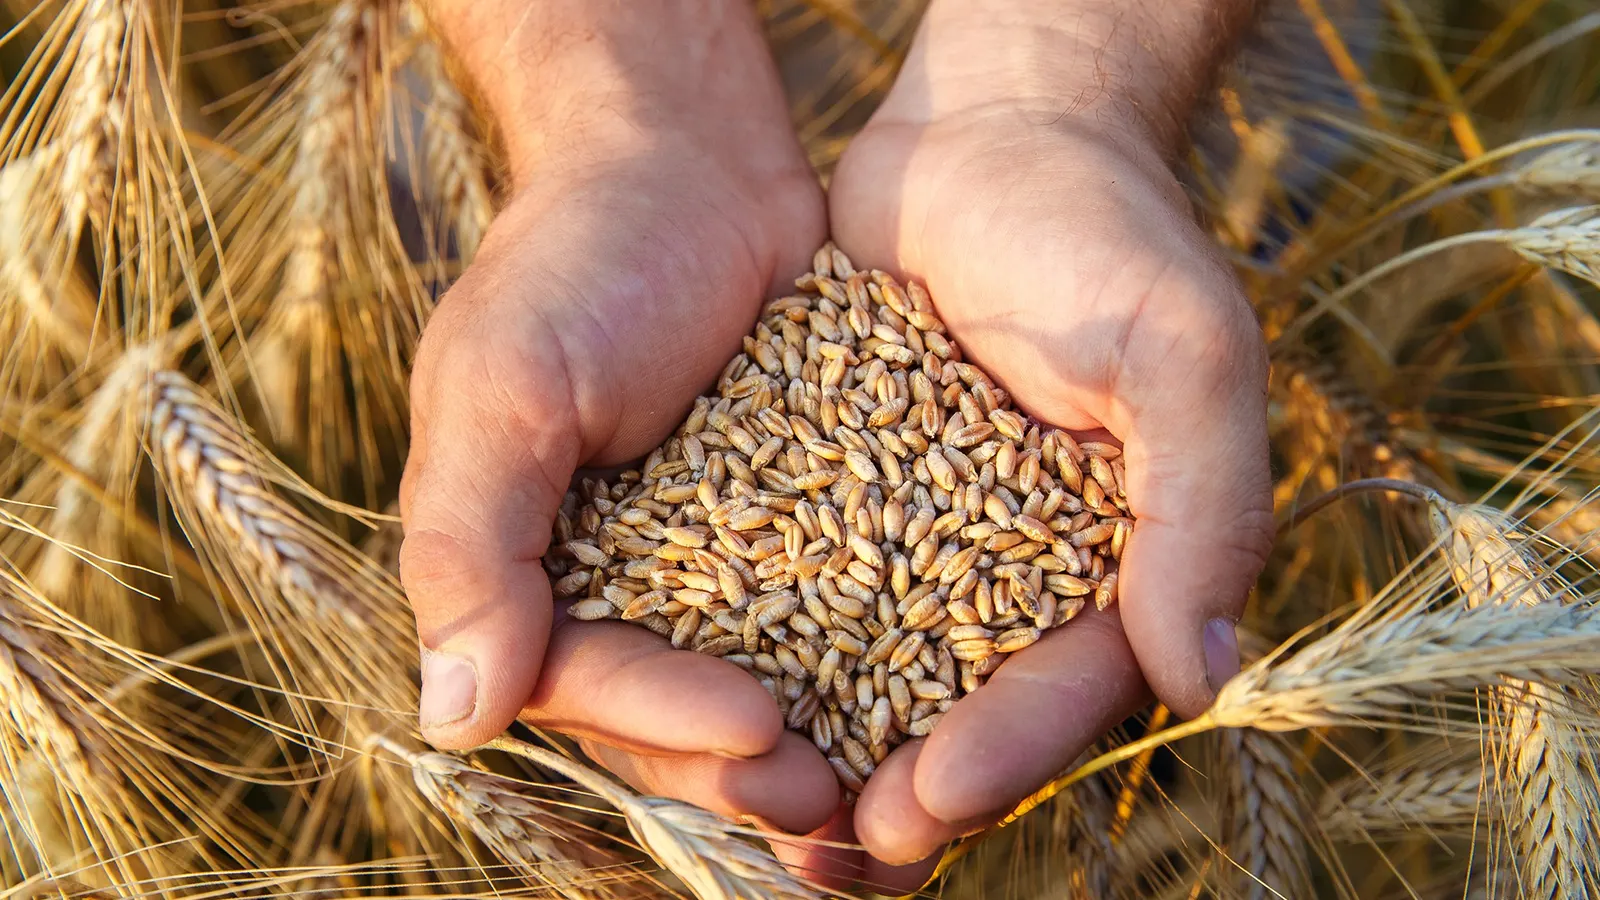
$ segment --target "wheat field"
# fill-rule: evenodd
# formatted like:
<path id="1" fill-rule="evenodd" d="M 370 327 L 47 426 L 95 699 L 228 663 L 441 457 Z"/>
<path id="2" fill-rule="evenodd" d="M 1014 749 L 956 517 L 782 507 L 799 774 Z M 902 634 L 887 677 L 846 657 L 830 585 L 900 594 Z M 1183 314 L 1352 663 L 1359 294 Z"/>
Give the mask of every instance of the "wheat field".
<path id="1" fill-rule="evenodd" d="M 629 791 L 560 735 L 520 728 L 471 753 L 435 753 L 419 735 L 416 628 L 397 576 L 399 480 L 408 442 L 407 380 L 417 341 L 440 294 L 470 261 L 502 195 L 496 145 L 412 0 L 0 0 L 0 532 L 0 886 L 5 897 L 548 896 L 576 900 L 677 896 L 713 900 L 822 897 L 829 893 L 779 865 L 755 830 L 696 807 Z M 1246 667 L 1196 720 L 1148 707 L 998 825 L 949 847 L 923 894 L 953 898 L 1580 898 L 1600 895 L 1600 250 L 1600 15 L 1589 0 L 1274 0 L 1248 47 L 1195 120 L 1183 178 L 1199 215 L 1233 262 L 1269 340 L 1276 547 L 1241 624 Z M 921 12 L 911 0 L 760 0 L 803 142 L 822 180 L 891 81 Z M 1104 531 L 1056 560 L 1062 603 L 1114 600 L 1090 547 L 1119 542 L 1115 462 L 1091 448 L 1096 474 L 1077 478 Z M 867 689 L 861 725 L 882 738 L 892 714 L 931 730 L 955 677 L 916 660 L 890 696 Z M 1002 636 L 963 621 L 962 654 L 1016 651 L 1071 615 L 1035 583 Z M 579 609 L 609 618 L 598 560 L 566 560 Z M 1016 516 L 1040 538 L 1068 496 Z M 699 614 L 679 609 L 675 639 L 708 634 Z M 813 722 L 816 707 L 781 699 L 792 722 Z M 869 457 L 840 454 L 847 470 L 877 473 Z M 673 525 L 688 548 L 707 535 Z"/>

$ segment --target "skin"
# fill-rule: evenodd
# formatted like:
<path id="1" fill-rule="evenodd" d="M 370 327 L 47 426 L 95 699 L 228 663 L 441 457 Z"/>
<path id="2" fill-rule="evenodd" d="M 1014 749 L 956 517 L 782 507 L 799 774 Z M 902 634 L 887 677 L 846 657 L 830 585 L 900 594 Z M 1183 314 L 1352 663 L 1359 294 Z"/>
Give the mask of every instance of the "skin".
<path id="1" fill-rule="evenodd" d="M 826 198 L 805 163 L 751 5 L 745 0 L 665 0 L 645 5 L 594 0 L 435 0 L 430 11 L 499 128 L 515 189 L 471 267 L 449 292 L 426 330 L 413 377 L 413 447 L 402 489 L 402 576 L 416 613 L 424 661 L 423 734 L 441 749 L 477 746 L 517 719 L 577 735 L 594 758 L 641 791 L 681 798 L 800 839 L 774 842 L 781 859 L 834 887 L 861 881 L 891 892 L 920 886 L 945 843 L 997 819 L 1153 694 L 1183 717 L 1199 713 L 1238 664 L 1231 628 L 1266 555 L 1272 530 L 1265 420 L 1266 356 L 1258 325 L 1227 267 L 1193 219 L 1169 165 L 1181 149 L 1182 121 L 1251 14 L 1251 0 L 934 0 L 895 89 L 845 155 Z M 572 622 L 555 609 L 541 564 L 554 511 L 576 468 L 638 459 L 669 435 L 752 326 L 762 298 L 784 290 L 829 230 L 855 260 L 925 281 L 963 351 L 1004 384 L 1026 411 L 1061 427 L 1113 437 L 1127 448 L 1130 504 L 1140 523 L 1125 553 L 1119 606 L 1081 619 L 1010 659 L 982 690 L 957 703 L 932 736 L 896 749 L 854 805 L 841 807 L 831 769 L 806 741 L 784 732 L 775 707 L 755 681 L 727 662 L 673 650 L 657 635 L 625 624 Z"/>

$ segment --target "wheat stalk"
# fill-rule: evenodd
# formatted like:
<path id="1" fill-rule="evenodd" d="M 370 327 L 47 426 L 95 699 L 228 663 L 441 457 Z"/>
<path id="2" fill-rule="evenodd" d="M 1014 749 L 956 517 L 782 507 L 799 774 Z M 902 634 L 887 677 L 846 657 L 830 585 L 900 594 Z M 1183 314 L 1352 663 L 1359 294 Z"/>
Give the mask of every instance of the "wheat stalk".
<path id="1" fill-rule="evenodd" d="M 1531 897 L 1562 897 L 1600 891 L 1600 862 L 1595 859 L 1592 843 L 1600 828 L 1600 774 L 1584 729 L 1597 718 L 1589 697 L 1577 691 L 1535 681 L 1509 678 L 1504 686 L 1493 689 L 1490 718 L 1509 808 L 1503 815 L 1514 836 L 1523 883 Z M 1434 502 L 1430 516 L 1449 557 L 1456 586 L 1469 606 L 1492 604 L 1545 608 L 1560 603 L 1561 595 L 1548 587 L 1555 577 L 1526 546 L 1513 542 L 1514 525 L 1508 517 L 1488 507 Z"/>

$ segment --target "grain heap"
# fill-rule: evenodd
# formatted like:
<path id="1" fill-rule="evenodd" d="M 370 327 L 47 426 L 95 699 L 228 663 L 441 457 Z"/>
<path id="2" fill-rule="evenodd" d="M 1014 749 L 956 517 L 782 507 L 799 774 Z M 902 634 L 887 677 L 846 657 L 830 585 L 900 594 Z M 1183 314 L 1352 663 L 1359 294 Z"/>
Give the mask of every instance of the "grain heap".
<path id="1" fill-rule="evenodd" d="M 830 244 L 815 255 L 815 271 L 796 280 L 800 294 L 770 302 L 739 355 L 723 370 L 715 396 L 701 397 L 672 439 L 612 484 L 585 479 L 565 500 L 548 560 L 558 596 L 576 598 L 568 612 L 577 619 L 634 621 L 670 638 L 674 646 L 722 657 L 750 671 L 772 692 L 792 729 L 808 733 L 849 791 L 859 791 L 877 764 L 906 736 L 926 736 L 957 698 L 976 689 L 1007 657 L 1074 618 L 1091 598 L 1102 609 L 1116 600 L 1117 561 L 1131 530 L 1119 449 L 1039 426 L 1012 409 L 1007 393 L 975 365 L 964 362 L 920 285 L 902 286 L 882 271 L 859 272 Z"/>

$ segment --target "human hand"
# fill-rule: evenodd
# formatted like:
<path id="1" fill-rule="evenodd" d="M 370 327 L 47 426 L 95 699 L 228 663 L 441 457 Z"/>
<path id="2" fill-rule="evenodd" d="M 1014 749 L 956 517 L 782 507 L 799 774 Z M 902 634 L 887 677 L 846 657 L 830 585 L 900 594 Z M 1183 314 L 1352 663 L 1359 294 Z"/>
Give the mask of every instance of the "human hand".
<path id="1" fill-rule="evenodd" d="M 401 494 L 406 533 L 400 565 L 423 645 L 422 733 L 439 748 L 472 748 L 501 732 L 516 719 L 579 736 L 590 755 L 639 788 L 799 834 L 819 828 L 838 808 L 836 776 L 807 740 L 786 732 L 773 700 L 749 675 L 726 661 L 671 649 L 666 640 L 633 624 L 573 622 L 555 610 L 541 558 L 549 547 L 551 520 L 578 466 L 614 464 L 642 456 L 663 441 L 739 347 L 768 291 L 803 272 L 824 235 L 823 197 L 796 141 L 754 18 L 742 0 L 670 3 L 645 14 L 603 4 L 549 0 L 538 5 L 470 3 L 456 23 L 498 23 L 492 32 L 453 33 L 461 56 L 488 68 L 474 73 L 504 135 L 516 190 L 470 267 L 444 298 L 426 331 L 413 375 L 413 443 Z M 806 866 L 805 850 L 788 857 Z"/>
<path id="2" fill-rule="evenodd" d="M 1085 76 L 1053 71 L 1049 59 L 1083 59 L 1085 47 L 1120 48 L 1112 32 L 1147 25 L 1118 18 L 1102 34 L 1091 19 L 1072 19 L 1069 31 L 983 7 L 976 18 L 957 1 L 934 6 L 895 90 L 842 159 L 829 193 L 833 234 L 860 263 L 892 268 L 924 282 L 964 354 L 998 379 L 1022 408 L 1046 422 L 1073 430 L 1106 430 L 1127 448 L 1128 497 L 1138 524 L 1122 559 L 1119 605 L 1103 614 L 1088 613 L 1005 662 L 982 689 L 958 702 L 928 739 L 897 749 L 875 772 L 854 810 L 855 834 L 878 860 L 910 865 L 954 838 L 1002 816 L 1147 700 L 1146 682 L 1179 716 L 1197 715 L 1239 664 L 1233 626 L 1267 553 L 1273 531 L 1265 422 L 1266 353 L 1254 315 L 1208 237 L 1197 227 L 1166 161 L 1176 145 L 1182 106 L 1165 113 L 1179 80 L 1156 64 L 1156 81 L 1114 70 L 1102 92 Z M 1180 57 L 1187 43 L 1176 38 L 1162 49 Z"/>

